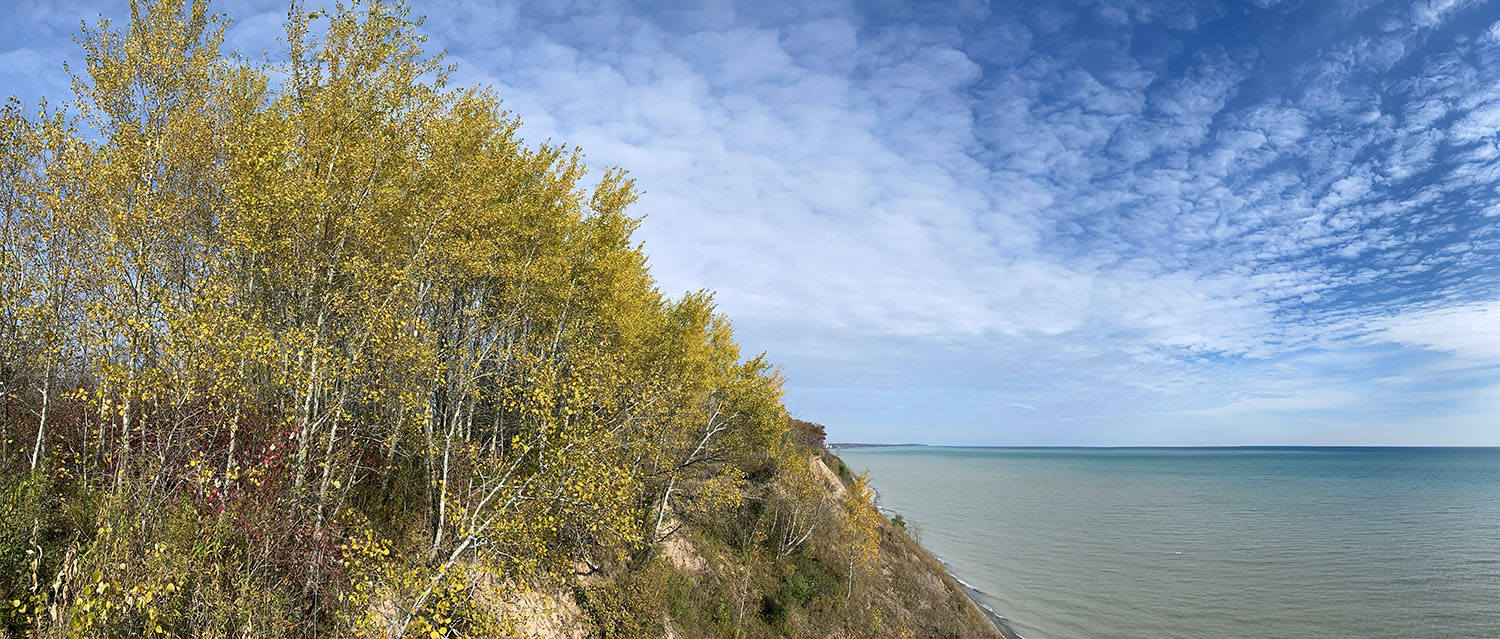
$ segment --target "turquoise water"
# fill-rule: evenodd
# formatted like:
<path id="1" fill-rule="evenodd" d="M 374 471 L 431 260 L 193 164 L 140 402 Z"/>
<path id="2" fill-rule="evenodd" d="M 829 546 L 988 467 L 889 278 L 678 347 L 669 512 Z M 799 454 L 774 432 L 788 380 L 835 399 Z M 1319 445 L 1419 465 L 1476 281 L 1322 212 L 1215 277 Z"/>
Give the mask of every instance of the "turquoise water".
<path id="1" fill-rule="evenodd" d="M 1500 449 L 1368 448 L 1070 449 L 904 447 L 842 450 L 839 455 L 855 470 L 868 467 L 882 506 L 917 524 L 920 543 L 949 564 L 955 575 L 979 590 L 1025 639 L 1265 637 L 1416 637 L 1424 639 L 1500 637 Z"/>

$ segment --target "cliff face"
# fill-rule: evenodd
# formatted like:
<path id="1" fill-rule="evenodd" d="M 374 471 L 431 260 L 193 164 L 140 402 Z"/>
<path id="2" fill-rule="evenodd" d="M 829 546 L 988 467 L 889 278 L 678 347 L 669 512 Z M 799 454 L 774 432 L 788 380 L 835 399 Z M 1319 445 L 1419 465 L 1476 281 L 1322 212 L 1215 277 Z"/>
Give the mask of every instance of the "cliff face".
<path id="1" fill-rule="evenodd" d="M 552 606 L 528 606 L 526 634 L 535 637 L 654 637 L 687 638 L 711 637 L 950 638 L 1001 637 L 1000 632 L 936 561 L 899 526 L 881 516 L 877 528 L 878 557 L 850 577 L 849 556 L 838 544 L 846 538 L 835 529 L 817 530 L 790 553 L 766 552 L 762 544 L 739 545 L 745 535 L 755 541 L 753 532 L 732 528 L 752 520 L 742 516 L 739 522 L 688 520 L 643 565 L 606 567 L 555 591 Z M 847 497 L 854 477 L 837 457 L 823 451 L 810 459 L 810 468 L 828 505 Z"/>
<path id="2" fill-rule="evenodd" d="M 995 626 L 937 561 L 914 541 L 904 528 L 883 517 L 880 521 L 880 555 L 877 575 L 873 578 L 871 603 L 888 621 L 888 628 L 871 633 L 857 632 L 848 636 L 874 637 L 1001 637 Z M 834 479 L 853 476 L 841 460 L 826 452 L 818 464 L 826 469 L 830 466 L 840 469 L 837 473 L 827 469 L 827 476 Z M 843 491 L 843 480 L 833 490 Z"/>

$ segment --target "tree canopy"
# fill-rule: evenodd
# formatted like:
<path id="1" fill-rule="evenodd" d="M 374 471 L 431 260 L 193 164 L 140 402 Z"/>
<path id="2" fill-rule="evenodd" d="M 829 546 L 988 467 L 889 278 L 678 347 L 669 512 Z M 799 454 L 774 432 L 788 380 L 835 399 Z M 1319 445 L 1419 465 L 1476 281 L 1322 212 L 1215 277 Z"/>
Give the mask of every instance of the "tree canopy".
<path id="1" fill-rule="evenodd" d="M 671 532 L 664 520 L 738 506 L 750 474 L 775 465 L 787 429 L 779 373 L 762 357 L 744 357 L 706 291 L 670 298 L 655 287 L 628 210 L 638 193 L 620 169 L 590 178 L 579 150 L 519 140 L 518 121 L 488 89 L 451 87 L 442 57 L 429 55 L 407 8 L 378 1 L 311 14 L 294 5 L 286 23 L 287 63 L 271 65 L 221 53 L 225 21 L 199 0 L 132 1 L 129 25 L 98 22 L 77 38 L 87 55 L 70 100 L 32 116 L 12 99 L 0 117 L 0 392 L 5 496 L 0 541 L 0 622 L 13 634 L 148 635 L 201 634 L 438 636 L 508 623 L 464 607 L 461 594 L 478 569 L 514 584 L 584 562 L 639 558 Z"/>

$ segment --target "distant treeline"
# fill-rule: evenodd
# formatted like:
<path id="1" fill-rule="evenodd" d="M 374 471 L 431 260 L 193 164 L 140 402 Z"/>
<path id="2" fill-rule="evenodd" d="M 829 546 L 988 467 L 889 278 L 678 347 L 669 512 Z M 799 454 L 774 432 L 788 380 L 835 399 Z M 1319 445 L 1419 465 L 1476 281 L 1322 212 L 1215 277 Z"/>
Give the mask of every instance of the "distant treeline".
<path id="1" fill-rule="evenodd" d="M 926 444 L 914 443 L 899 443 L 895 444 L 879 443 L 863 443 L 841 442 L 828 443 L 827 447 L 840 449 L 847 448 L 851 449 L 856 448 L 873 448 L 896 447 L 926 446 Z"/>
<path id="2" fill-rule="evenodd" d="M 820 424 L 791 417 L 789 421 L 789 435 L 794 442 L 805 447 L 813 449 L 821 449 L 826 443 L 826 428 Z"/>

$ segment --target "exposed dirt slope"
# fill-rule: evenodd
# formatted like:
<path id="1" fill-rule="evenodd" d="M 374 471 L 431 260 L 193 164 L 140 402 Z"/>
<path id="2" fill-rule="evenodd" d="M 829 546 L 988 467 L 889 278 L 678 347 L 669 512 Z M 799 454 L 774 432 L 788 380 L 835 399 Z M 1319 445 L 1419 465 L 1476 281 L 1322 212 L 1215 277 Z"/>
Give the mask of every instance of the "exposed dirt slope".
<path id="1" fill-rule="evenodd" d="M 862 573 L 850 587 L 836 530 L 822 529 L 795 552 L 781 556 L 753 544 L 747 547 L 734 521 L 689 522 L 663 543 L 646 566 L 614 565 L 580 579 L 570 593 L 556 592 L 557 600 L 507 602 L 506 610 L 537 618 L 526 625 L 527 637 L 553 639 L 666 637 L 686 639 L 736 638 L 941 639 L 1002 638 L 998 629 L 943 568 L 897 525 L 882 517 L 879 523 L 879 558 L 873 569 Z M 824 483 L 831 503 L 836 504 L 846 495 L 850 472 L 838 457 L 823 452 L 811 459 L 812 470 Z"/>

